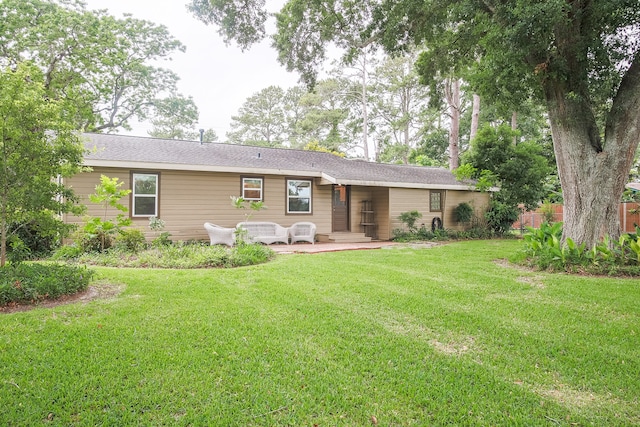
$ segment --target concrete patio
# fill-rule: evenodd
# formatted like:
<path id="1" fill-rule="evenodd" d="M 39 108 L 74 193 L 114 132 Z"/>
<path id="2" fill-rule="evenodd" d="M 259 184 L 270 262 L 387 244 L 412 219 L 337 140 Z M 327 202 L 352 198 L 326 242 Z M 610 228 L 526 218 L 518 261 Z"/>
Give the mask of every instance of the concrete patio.
<path id="1" fill-rule="evenodd" d="M 278 244 L 270 245 L 270 248 L 274 250 L 274 252 L 282 254 L 303 253 L 311 253 L 332 252 L 350 250 L 378 249 L 400 245 L 398 243 L 387 241 L 371 241 L 373 242 L 357 243 L 342 243 L 318 242 L 314 244 L 308 243 L 297 243 L 289 245 L 282 245 Z"/>
<path id="2" fill-rule="evenodd" d="M 403 243 L 388 241 L 374 241 L 363 243 L 338 243 L 316 242 L 315 244 L 305 243 L 298 243 L 289 245 L 279 244 L 269 245 L 275 252 L 281 254 L 310 253 L 334 252 L 339 251 L 376 249 L 398 247 L 407 247 L 420 249 L 429 248 L 444 244 L 441 242 L 426 241 L 422 242 L 409 242 Z"/>

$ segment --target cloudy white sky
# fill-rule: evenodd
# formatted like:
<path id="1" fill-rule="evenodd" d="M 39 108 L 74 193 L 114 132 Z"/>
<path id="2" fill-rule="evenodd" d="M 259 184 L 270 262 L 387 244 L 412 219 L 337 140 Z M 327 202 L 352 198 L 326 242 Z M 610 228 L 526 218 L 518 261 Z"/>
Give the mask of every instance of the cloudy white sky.
<path id="1" fill-rule="evenodd" d="M 184 96 L 192 96 L 201 113 L 198 128 L 214 129 L 221 140 L 225 140 L 225 134 L 229 129 L 231 119 L 249 96 L 273 84 L 285 88 L 296 85 L 298 81 L 297 74 L 287 72 L 284 67 L 278 64 L 276 51 L 270 47 L 268 40 L 243 53 L 236 45 L 226 46 L 218 35 L 215 27 L 205 25 L 196 19 L 187 11 L 186 6 L 189 0 L 85 0 L 89 9 L 107 9 L 112 16 L 121 17 L 123 13 L 130 13 L 134 17 L 165 25 L 173 36 L 182 42 L 186 47 L 186 53 L 177 52 L 173 56 L 172 61 L 162 65 L 180 75 L 179 90 Z M 119 132 L 143 136 L 148 136 L 146 132 L 149 125 L 135 125 L 132 132 Z M 285 0 L 266 0 L 270 11 L 276 12 Z"/>

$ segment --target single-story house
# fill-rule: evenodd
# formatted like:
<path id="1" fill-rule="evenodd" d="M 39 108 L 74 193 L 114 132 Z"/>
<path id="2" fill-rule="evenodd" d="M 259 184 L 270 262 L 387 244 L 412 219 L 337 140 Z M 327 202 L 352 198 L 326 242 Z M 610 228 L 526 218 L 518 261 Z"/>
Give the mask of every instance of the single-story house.
<path id="1" fill-rule="evenodd" d="M 208 236 L 203 226 L 206 221 L 229 228 L 244 220 L 246 212 L 232 207 L 231 196 L 240 196 L 247 200 L 261 200 L 267 209 L 252 213 L 251 220 L 275 222 L 287 227 L 301 220 L 315 223 L 320 241 L 347 236 L 352 242 L 365 237 L 386 240 L 391 239 L 393 230 L 404 226 L 398 217 L 401 213 L 416 210 L 423 214 L 416 224 L 430 227 L 435 218 L 439 218 L 445 228 L 459 229 L 463 226 L 454 222 L 453 209 L 462 202 L 470 203 L 479 214 L 488 206 L 488 195 L 474 190 L 468 183 L 459 182 L 449 170 L 441 168 L 382 164 L 344 158 L 328 153 L 301 150 L 162 139 L 109 134 L 84 134 L 87 153 L 83 164 L 91 169 L 66 180 L 87 206 L 89 215 L 100 216 L 104 214 L 100 207 L 89 202 L 88 195 L 93 193 L 101 175 L 118 178 L 132 191 L 128 199 L 123 201 L 135 226 L 148 233 L 149 217 L 156 216 L 162 219 L 173 240 L 206 240 Z M 82 218 L 67 215 L 66 222 L 81 224 Z"/>

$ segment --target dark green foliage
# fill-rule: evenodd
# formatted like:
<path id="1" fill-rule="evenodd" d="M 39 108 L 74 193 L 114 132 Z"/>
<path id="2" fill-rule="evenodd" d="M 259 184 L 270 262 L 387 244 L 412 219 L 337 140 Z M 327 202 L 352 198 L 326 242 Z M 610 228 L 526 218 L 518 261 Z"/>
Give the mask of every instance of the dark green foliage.
<path id="1" fill-rule="evenodd" d="M 489 239 L 495 237 L 495 233 L 486 226 L 476 225 L 469 229 L 462 231 L 447 229 L 440 229 L 432 230 L 424 226 L 420 227 L 413 232 L 400 229 L 393 230 L 393 240 L 397 242 L 428 241 L 468 240 L 471 239 Z"/>
<path id="2" fill-rule="evenodd" d="M 77 199 L 71 188 L 64 187 L 63 180 L 54 177 L 69 177 L 80 171 L 84 147 L 71 118 L 76 107 L 66 99 L 53 99 L 47 95 L 44 85 L 45 77 L 40 69 L 26 63 L 21 63 L 13 67 L 0 71 L 0 207 L 0 266 L 5 264 L 7 241 L 10 236 L 9 225 L 37 223 L 49 213 L 80 213 L 75 206 Z M 23 244 L 28 248 L 29 243 L 22 239 Z M 5 29 L 0 26 L 0 33 Z"/>
<path id="3" fill-rule="evenodd" d="M 423 135 L 421 141 L 419 141 L 416 148 L 412 150 L 409 156 L 410 163 L 417 164 L 424 166 L 444 166 L 448 164 L 448 158 L 446 152 L 448 145 L 448 132 L 444 129 L 435 129 Z"/>
<path id="4" fill-rule="evenodd" d="M 94 273 L 84 267 L 78 267 L 54 264 L 39 264 L 23 263 L 18 265 L 8 265 L 0 269 L 0 306 L 15 303 L 36 303 L 45 299 L 52 299 L 86 290 Z"/>
<path id="5" fill-rule="evenodd" d="M 472 218 L 473 214 L 473 208 L 469 203 L 463 202 L 458 205 L 454 210 L 454 217 L 457 222 L 466 224 L 470 222 Z"/>
<path id="6" fill-rule="evenodd" d="M 32 257 L 32 253 L 29 247 L 25 244 L 23 240 L 16 236 L 10 236 L 8 240 L 8 247 L 7 258 L 10 262 L 14 264 L 18 264 L 31 258 Z"/>
<path id="7" fill-rule="evenodd" d="M 536 208 L 541 200 L 546 196 L 545 182 L 551 169 L 539 146 L 533 143 L 522 142 L 517 145 L 513 143 L 513 138 L 518 134 L 505 125 L 495 128 L 488 126 L 481 128 L 470 149 L 463 158 L 464 165 L 459 169 L 459 173 L 478 180 L 478 187 L 487 190 L 493 185 L 499 186 L 499 191 L 493 193 L 490 207 L 486 214 L 486 218 L 491 229 L 498 234 L 505 234 L 518 218 L 519 212 L 518 205 L 522 204 L 529 209 Z"/>
<path id="8" fill-rule="evenodd" d="M 546 158 L 542 154 L 542 148 L 534 143 L 524 142 L 514 145 L 513 138 L 518 135 L 508 125 L 502 125 L 496 128 L 487 125 L 480 129 L 477 136 L 472 143 L 471 148 L 463 157 L 463 163 L 472 165 L 475 170 L 474 178 L 479 178 L 484 171 L 490 171 L 496 179 L 494 184 L 500 187 L 500 201 L 515 206 L 523 203 L 527 209 L 535 209 L 541 201 L 547 196 L 544 183 L 550 172 L 551 168 Z"/>
<path id="9" fill-rule="evenodd" d="M 608 238 L 588 249 L 585 244 L 577 244 L 569 237 L 562 242 L 562 222 L 550 224 L 545 222 L 537 229 L 527 227 L 528 232 L 524 236 L 525 247 L 524 252 L 527 263 L 543 270 L 564 271 L 576 272 L 581 271 L 597 274 L 628 275 L 640 275 L 640 228 L 636 228 L 636 233 L 625 234 L 617 241 L 612 241 Z"/>
<path id="10" fill-rule="evenodd" d="M 490 202 L 490 206 L 485 215 L 489 228 L 497 234 L 502 235 L 508 232 L 519 216 L 519 211 L 517 207 L 513 205 L 495 198 Z"/>
<path id="11" fill-rule="evenodd" d="M 60 245 L 61 239 L 67 236 L 72 226 L 63 222 L 57 218 L 49 211 L 43 211 L 33 219 L 22 223 L 13 223 L 8 228 L 9 251 L 8 254 L 9 260 L 14 254 L 14 242 L 21 241 L 24 246 L 28 251 L 29 255 L 26 259 L 33 259 L 47 256 Z"/>
<path id="12" fill-rule="evenodd" d="M 121 230 L 116 239 L 116 246 L 121 247 L 129 251 L 129 252 L 136 253 L 142 250 L 146 247 L 146 242 L 144 233 L 140 229 L 134 228 L 129 228 Z"/>

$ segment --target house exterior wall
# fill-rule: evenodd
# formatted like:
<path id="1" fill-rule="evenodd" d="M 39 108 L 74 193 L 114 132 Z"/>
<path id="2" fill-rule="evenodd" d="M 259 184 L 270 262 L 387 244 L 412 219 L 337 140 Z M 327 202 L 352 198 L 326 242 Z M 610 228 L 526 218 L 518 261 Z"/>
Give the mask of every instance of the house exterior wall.
<path id="1" fill-rule="evenodd" d="M 417 210 L 423 216 L 415 223 L 419 228 L 424 222 L 425 226 L 430 226 L 432 218 L 441 214 L 439 212 L 429 213 L 429 190 L 421 189 L 391 188 L 389 191 L 389 229 L 392 237 L 393 230 L 398 229 L 405 229 L 406 227 L 398 218 L 401 213 Z"/>
<path id="2" fill-rule="evenodd" d="M 421 213 L 422 217 L 415 223 L 419 227 L 423 225 L 429 229 L 435 216 L 441 218 L 443 223 L 443 227 L 449 229 L 463 229 L 465 225 L 457 223 L 454 219 L 453 211 L 460 203 L 465 202 L 469 203 L 474 209 L 475 215 L 482 215 L 488 206 L 489 196 L 487 193 L 483 193 L 470 191 L 450 190 L 437 190 L 394 188 L 389 189 L 388 239 L 393 238 L 393 229 L 403 229 L 407 227 L 398 219 L 401 213 L 415 210 Z M 442 191 L 442 212 L 430 212 L 430 195 L 431 191 Z"/>
<path id="3" fill-rule="evenodd" d="M 100 181 L 100 174 L 112 178 L 117 177 L 123 184 L 122 189 L 131 189 L 131 172 L 159 173 L 159 217 L 166 222 L 164 231 L 171 233 L 172 240 L 207 240 L 208 236 L 203 227 L 204 222 L 211 222 L 224 227 L 232 227 L 244 220 L 246 214 L 251 214 L 251 220 L 275 222 L 283 226 L 289 226 L 298 221 L 310 221 L 316 224 L 318 233 L 332 233 L 332 185 L 318 185 L 318 180 L 312 179 L 312 214 L 286 214 L 286 178 L 309 179 L 305 177 L 288 177 L 276 175 L 260 175 L 216 172 L 135 170 L 112 168 L 94 168 L 92 172 L 80 174 L 66 181 L 74 190 L 88 208 L 87 215 L 104 217 L 103 208 L 90 202 L 88 198 Z M 466 191 L 442 190 L 444 212 L 429 212 L 429 190 L 379 187 L 352 186 L 350 196 L 350 226 L 352 232 L 363 232 L 361 211 L 363 200 L 371 200 L 374 213 L 375 238 L 386 241 L 393 237 L 393 230 L 405 226 L 397 219 L 401 213 L 417 209 L 423 216 L 416 224 L 430 227 L 432 219 L 436 216 L 441 217 L 445 228 L 461 229 L 464 225 L 454 223 L 453 210 L 460 202 L 469 202 L 479 216 L 488 206 L 488 194 Z M 237 209 L 232 206 L 230 196 L 240 196 L 242 177 L 260 177 L 264 179 L 263 190 L 264 205 L 268 208 L 258 212 Z M 133 226 L 143 231 L 149 239 L 154 237 L 148 226 L 148 218 L 133 218 Z M 64 221 L 81 225 L 83 218 L 67 215 Z M 125 197 L 122 202 L 130 211 L 131 197 Z M 114 217 L 118 213 L 114 208 L 109 208 L 107 217 Z"/>
<path id="4" fill-rule="evenodd" d="M 457 191 L 447 190 L 446 201 L 445 216 L 443 222 L 445 228 L 457 230 L 462 230 L 468 225 L 464 224 L 460 224 L 455 221 L 454 212 L 455 208 L 461 203 L 465 202 L 470 204 L 472 207 L 474 212 L 474 216 L 483 220 L 484 214 L 488 208 L 489 204 L 489 194 L 487 193 L 468 191 Z"/>
<path id="5" fill-rule="evenodd" d="M 362 220 L 362 202 L 366 200 L 372 201 L 373 219 L 375 223 L 375 238 L 382 240 L 389 240 L 391 237 L 389 230 L 389 189 L 385 187 L 375 187 L 353 186 L 351 190 L 351 202 L 350 206 L 351 212 L 351 231 L 360 233 L 365 232 L 364 228 L 361 224 Z"/>
<path id="6" fill-rule="evenodd" d="M 375 220 L 377 224 L 377 237 L 381 240 L 389 240 L 392 238 L 390 225 L 390 206 L 389 197 L 390 189 L 383 187 L 375 187 L 372 189 L 373 207 L 375 214 Z"/>
<path id="7" fill-rule="evenodd" d="M 208 172 L 135 170 L 135 172 L 159 173 L 159 218 L 165 221 L 165 231 L 171 233 L 172 240 L 207 240 L 208 236 L 203 227 L 204 222 L 211 222 L 224 227 L 233 227 L 245 219 L 245 214 L 251 214 L 250 220 L 261 221 L 272 221 L 284 226 L 289 226 L 298 221 L 310 221 L 316 224 L 318 233 L 327 233 L 331 231 L 331 186 L 318 186 L 312 178 L 312 214 L 286 214 L 286 178 L 306 179 L 303 177 L 289 177 L 273 175 L 263 175 L 263 198 L 266 209 L 257 212 L 237 209 L 232 206 L 230 196 L 240 196 L 242 177 L 253 176 L 234 173 L 218 173 Z M 67 184 L 74 188 L 82 203 L 88 206 L 88 215 L 101 217 L 105 214 L 101 207 L 89 202 L 88 195 L 93 193 L 100 180 L 100 175 L 105 175 L 111 178 L 118 177 L 123 183 L 122 189 L 131 189 L 131 170 L 107 168 L 94 168 L 93 172 L 80 174 L 67 180 Z M 149 239 L 153 236 L 148 227 L 148 218 L 133 218 L 133 226 L 143 230 Z M 68 216 L 64 219 L 70 223 L 82 224 L 82 218 Z M 121 201 L 130 210 L 131 200 L 128 196 Z M 108 217 L 114 217 L 118 212 L 111 207 L 108 211 Z"/>

